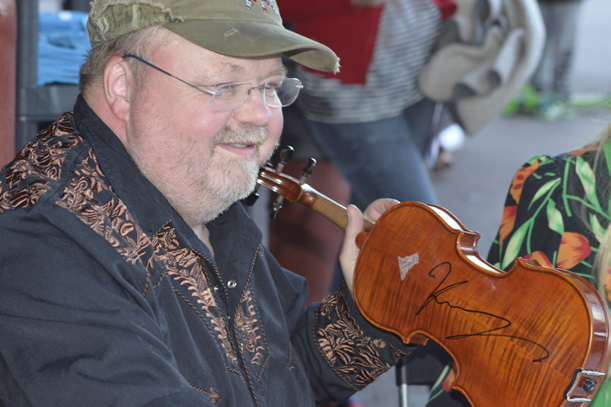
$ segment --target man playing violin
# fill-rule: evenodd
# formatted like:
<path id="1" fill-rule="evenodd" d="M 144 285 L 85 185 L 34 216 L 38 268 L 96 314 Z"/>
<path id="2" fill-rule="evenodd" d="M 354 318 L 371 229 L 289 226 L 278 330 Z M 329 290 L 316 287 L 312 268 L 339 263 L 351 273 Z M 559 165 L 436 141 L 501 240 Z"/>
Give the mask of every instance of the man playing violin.
<path id="1" fill-rule="evenodd" d="M 286 76 L 282 56 L 316 70 L 337 70 L 339 60 L 329 48 L 284 29 L 274 0 L 95 0 L 87 23 L 93 49 L 81 69 L 81 93 L 73 109 L 35 137 L 0 174 L 0 348 L 0 406 L 280 406 L 287 405 L 308 406 L 342 400 L 374 380 L 411 350 L 396 337 L 374 328 L 358 313 L 351 293 L 354 268 L 358 249 L 353 241 L 363 225 L 363 214 L 351 206 L 341 258 L 347 285 L 321 303 L 306 307 L 307 287 L 304 279 L 281 268 L 263 245 L 261 234 L 240 203 L 255 187 L 259 167 L 266 162 L 278 143 L 283 123 L 282 108 L 294 102 L 302 84 Z M 364 212 L 373 222 L 396 201 L 379 199 Z"/>

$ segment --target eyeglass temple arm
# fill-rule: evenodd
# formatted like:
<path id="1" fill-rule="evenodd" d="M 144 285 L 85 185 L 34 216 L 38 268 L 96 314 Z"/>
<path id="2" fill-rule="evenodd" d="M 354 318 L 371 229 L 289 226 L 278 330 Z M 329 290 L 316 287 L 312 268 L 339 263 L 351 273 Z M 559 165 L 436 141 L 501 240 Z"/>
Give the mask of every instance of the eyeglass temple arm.
<path id="1" fill-rule="evenodd" d="M 220 93 L 210 91 L 199 87 L 188 82 L 182 79 L 175 76 L 159 67 L 135 55 L 131 54 L 125 54 L 122 58 L 124 59 L 129 58 L 133 58 L 173 78 L 191 87 L 208 94 L 214 96 L 218 96 Z"/>

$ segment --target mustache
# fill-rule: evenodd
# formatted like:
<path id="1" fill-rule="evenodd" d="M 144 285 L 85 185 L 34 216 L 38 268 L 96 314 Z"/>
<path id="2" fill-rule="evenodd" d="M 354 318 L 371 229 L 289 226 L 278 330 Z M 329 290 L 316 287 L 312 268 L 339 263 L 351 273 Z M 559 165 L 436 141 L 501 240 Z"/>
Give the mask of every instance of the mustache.
<path id="1" fill-rule="evenodd" d="M 212 141 L 213 147 L 219 144 L 226 144 L 230 143 L 235 144 L 253 144 L 258 146 L 264 144 L 269 136 L 268 130 L 264 127 L 248 126 L 227 126 L 217 135 L 216 135 Z"/>

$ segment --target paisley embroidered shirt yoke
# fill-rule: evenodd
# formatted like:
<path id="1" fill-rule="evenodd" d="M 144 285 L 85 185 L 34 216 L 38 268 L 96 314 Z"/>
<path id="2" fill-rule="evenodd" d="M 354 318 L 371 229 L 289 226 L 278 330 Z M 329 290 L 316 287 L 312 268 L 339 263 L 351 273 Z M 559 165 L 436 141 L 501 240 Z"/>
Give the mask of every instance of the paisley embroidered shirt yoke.
<path id="1" fill-rule="evenodd" d="M 119 141 L 80 97 L 73 114 L 66 114 L 28 144 L 0 174 L 0 403 L 12 406 L 268 406 L 312 406 L 333 399 L 341 399 L 368 384 L 393 365 L 407 349 L 397 339 L 374 328 L 361 317 L 349 293 L 343 290 L 306 309 L 306 280 L 281 268 L 261 243 L 261 233 L 238 202 L 208 225 L 215 254 L 214 258 L 158 190 L 141 174 Z"/>

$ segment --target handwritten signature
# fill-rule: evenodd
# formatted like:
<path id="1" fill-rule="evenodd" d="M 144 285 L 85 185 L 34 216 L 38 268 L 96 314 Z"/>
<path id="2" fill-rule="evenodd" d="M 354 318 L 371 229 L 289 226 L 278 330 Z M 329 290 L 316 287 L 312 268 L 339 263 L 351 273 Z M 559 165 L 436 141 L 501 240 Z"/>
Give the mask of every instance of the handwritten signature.
<path id="1" fill-rule="evenodd" d="M 445 284 L 452 271 L 452 265 L 448 262 L 443 262 L 429 271 L 429 276 L 433 278 L 437 278 L 437 273 L 443 274 L 443 269 L 447 267 L 447 271 L 440 282 L 432 292 L 427 297 L 424 302 L 417 310 L 416 315 L 418 315 L 428 306 L 434 302 L 440 305 L 447 306 L 454 309 L 459 309 L 468 313 L 486 315 L 492 318 L 504 322 L 501 326 L 477 332 L 454 335 L 450 335 L 445 339 L 459 339 L 477 336 L 500 337 L 510 338 L 520 340 L 532 344 L 540 349 L 544 352 L 544 356 L 534 359 L 533 362 L 540 362 L 548 358 L 550 354 L 548 350 L 542 345 L 534 341 L 527 338 L 499 333 L 501 331 L 510 327 L 512 323 L 509 319 L 488 312 L 469 309 L 451 304 L 448 300 L 440 300 L 440 296 L 470 282 L 462 281 L 451 284 Z"/>

